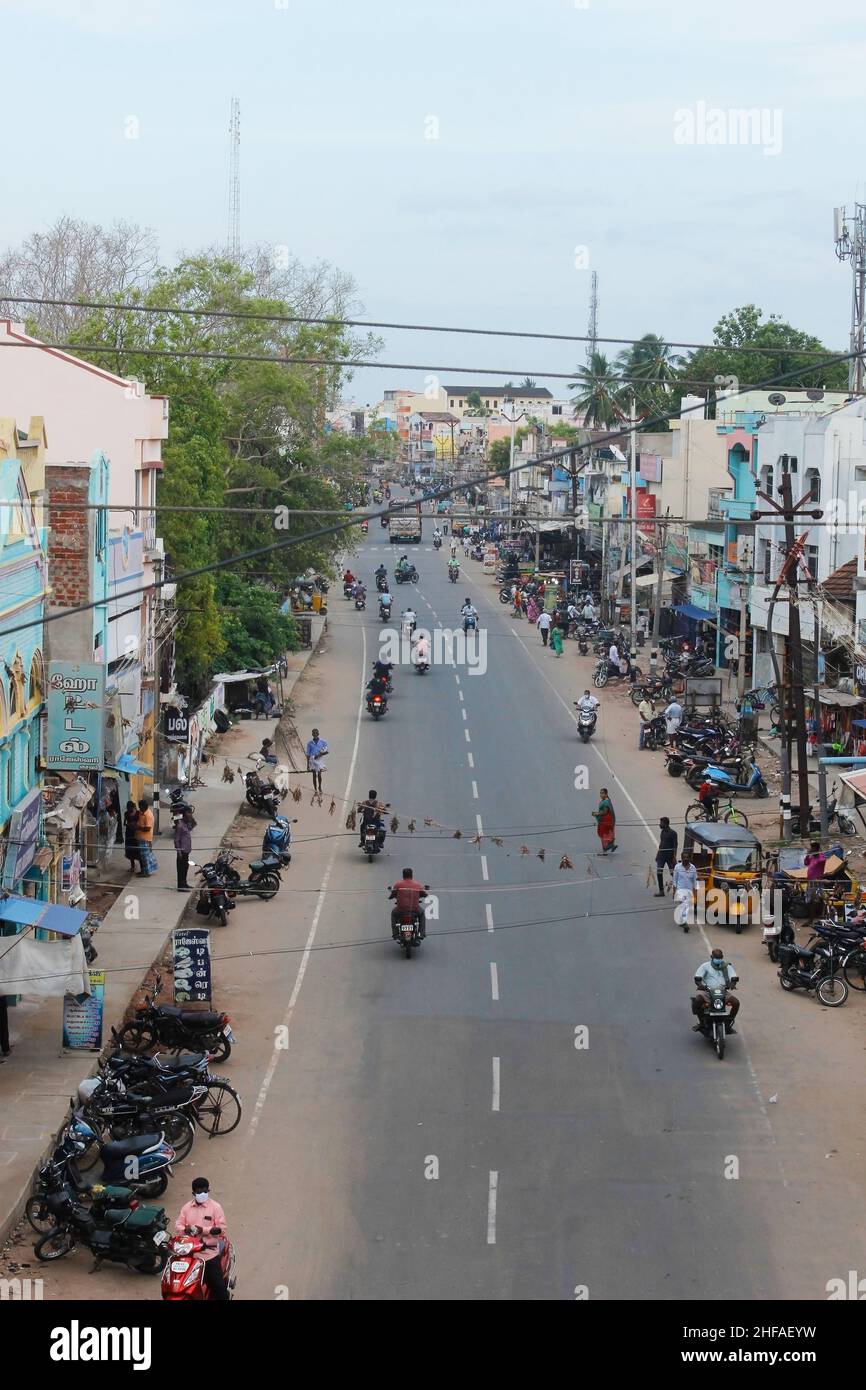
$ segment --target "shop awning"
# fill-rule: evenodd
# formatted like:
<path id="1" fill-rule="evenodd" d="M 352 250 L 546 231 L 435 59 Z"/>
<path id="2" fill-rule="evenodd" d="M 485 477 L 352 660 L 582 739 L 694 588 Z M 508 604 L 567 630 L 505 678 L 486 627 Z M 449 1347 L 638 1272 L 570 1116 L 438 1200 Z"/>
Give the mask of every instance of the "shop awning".
<path id="1" fill-rule="evenodd" d="M 699 608 L 693 603 L 674 603 L 673 608 L 674 612 L 679 614 L 681 618 L 690 618 L 697 623 L 711 623 L 717 614 L 714 608 L 711 612 L 709 608 Z"/>
<path id="2" fill-rule="evenodd" d="M 153 769 L 139 762 L 131 754 L 123 753 L 116 757 L 115 762 L 106 764 L 106 769 L 120 772 L 130 776 L 145 776 L 152 779 Z"/>
<path id="3" fill-rule="evenodd" d="M 841 781 L 861 798 L 866 799 L 866 768 L 861 768 L 848 771 L 842 770 L 840 772 Z"/>
<path id="4" fill-rule="evenodd" d="M 852 708 L 862 705 L 864 701 L 863 697 L 857 696 L 831 689 L 819 688 L 818 693 L 818 704 L 843 708 Z M 815 688 L 810 688 L 805 691 L 806 696 L 814 701 L 815 697 Z"/>
<path id="5" fill-rule="evenodd" d="M 88 914 L 80 909 L 65 907 L 14 894 L 0 896 L 0 920 L 24 926 L 55 932 L 68 937 L 76 936 Z"/>
<path id="6" fill-rule="evenodd" d="M 658 580 L 657 572 L 643 575 L 639 575 L 636 579 L 636 586 L 644 587 L 657 584 Z M 669 570 L 665 570 L 662 576 L 663 582 L 666 583 L 677 577 L 675 573 Z"/>

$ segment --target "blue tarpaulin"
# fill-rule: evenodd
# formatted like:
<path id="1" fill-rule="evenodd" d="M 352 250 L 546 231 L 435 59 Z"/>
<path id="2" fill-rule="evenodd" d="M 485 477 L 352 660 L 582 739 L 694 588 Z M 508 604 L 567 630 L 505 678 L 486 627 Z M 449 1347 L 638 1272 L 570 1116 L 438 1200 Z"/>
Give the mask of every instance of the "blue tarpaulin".
<path id="1" fill-rule="evenodd" d="M 108 769 L 119 771 L 130 776 L 142 775 L 152 777 L 153 770 L 135 759 L 131 754 L 123 753 L 116 758 L 115 763 L 107 764 Z"/>
<path id="2" fill-rule="evenodd" d="M 682 604 L 680 605 L 673 605 L 673 611 L 679 615 L 696 621 L 705 622 L 713 622 L 716 613 L 688 604 Z"/>
<path id="3" fill-rule="evenodd" d="M 22 926 L 38 928 L 42 930 L 55 932 L 68 937 L 76 936 L 88 914 L 83 910 L 51 904 L 32 898 L 10 894 L 0 897 L 0 920 Z"/>

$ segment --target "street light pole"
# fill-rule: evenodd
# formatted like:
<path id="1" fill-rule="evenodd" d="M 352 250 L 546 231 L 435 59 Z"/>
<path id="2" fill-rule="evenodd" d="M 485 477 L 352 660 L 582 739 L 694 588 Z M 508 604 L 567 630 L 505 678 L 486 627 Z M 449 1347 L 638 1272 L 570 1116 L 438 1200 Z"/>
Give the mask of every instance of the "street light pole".
<path id="1" fill-rule="evenodd" d="M 631 401 L 630 438 L 630 626 L 631 630 L 630 653 L 630 671 L 633 671 L 637 659 L 636 640 L 637 606 L 636 601 L 636 541 L 637 537 L 636 524 L 636 437 L 637 415 L 635 394 L 632 393 Z"/>
<path id="2" fill-rule="evenodd" d="M 518 413 L 512 412 L 510 415 L 500 408 L 500 413 L 511 425 L 509 476 L 509 505 L 511 524 L 511 534 L 514 535 L 514 516 L 515 494 L 519 495 L 515 486 L 514 458 L 515 452 L 515 429 L 517 421 L 524 418 L 526 412 L 522 411 Z M 508 403 L 514 406 L 513 398 L 506 398 Z"/>

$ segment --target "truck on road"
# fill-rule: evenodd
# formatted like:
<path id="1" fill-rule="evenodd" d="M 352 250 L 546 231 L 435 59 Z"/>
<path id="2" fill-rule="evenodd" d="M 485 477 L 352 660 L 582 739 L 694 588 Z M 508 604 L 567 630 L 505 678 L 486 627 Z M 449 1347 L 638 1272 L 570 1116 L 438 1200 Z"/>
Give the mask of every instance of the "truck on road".
<path id="1" fill-rule="evenodd" d="M 392 514 L 389 519 L 389 531 L 391 543 L 420 543 L 422 536 L 422 524 L 420 515 L 414 511 L 407 514 Z"/>

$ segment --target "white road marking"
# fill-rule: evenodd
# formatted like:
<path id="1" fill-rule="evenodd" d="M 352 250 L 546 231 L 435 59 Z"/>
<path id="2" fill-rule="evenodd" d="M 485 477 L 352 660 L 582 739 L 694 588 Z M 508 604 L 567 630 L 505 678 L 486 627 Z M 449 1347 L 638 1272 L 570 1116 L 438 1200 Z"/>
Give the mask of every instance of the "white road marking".
<path id="1" fill-rule="evenodd" d="M 467 712 L 464 707 L 463 709 L 462 707 L 461 712 L 464 722 L 468 720 Z"/>
<path id="2" fill-rule="evenodd" d="M 460 683 L 461 685 L 460 677 L 458 673 L 455 673 L 454 676 L 455 680 L 459 687 Z"/>
<path id="3" fill-rule="evenodd" d="M 468 765 L 470 769 L 474 770 L 474 758 L 472 752 L 467 752 Z"/>
<path id="4" fill-rule="evenodd" d="M 476 818 L 477 832 L 479 836 L 483 834 L 482 822 L 480 814 L 476 814 Z"/>
<path id="5" fill-rule="evenodd" d="M 498 973 L 496 962 L 490 962 L 492 1001 L 499 1002 L 499 996 Z"/>
<path id="6" fill-rule="evenodd" d="M 487 1225 L 487 1245 L 496 1245 L 496 1222 L 497 1206 L 498 1172 L 491 1170 L 489 1174 L 488 1208 Z"/>
<path id="7" fill-rule="evenodd" d="M 493 1057 L 492 1062 L 492 1076 L 493 1080 L 492 1089 L 492 1111 L 497 1114 L 500 1110 L 500 1061 L 499 1057 Z"/>
<path id="8" fill-rule="evenodd" d="M 488 932 L 493 933 L 494 931 L 492 904 L 488 903 L 485 906 L 485 913 Z"/>
<path id="9" fill-rule="evenodd" d="M 315 940 L 321 915 L 340 842 L 337 837 L 327 863 L 310 928 L 296 978 L 283 1021 L 288 1038 L 294 1011 L 301 989 Z M 365 705 L 366 665 L 367 644 L 365 628 L 361 628 L 362 643 L 361 688 L 356 723 L 355 739 L 343 799 L 344 803 L 348 804 L 358 755 L 362 716 Z M 274 1047 L 272 1057 L 259 1091 L 247 1136 L 248 1143 L 253 1139 L 262 1113 L 281 1053 L 289 1049 Z"/>
<path id="10" fill-rule="evenodd" d="M 486 855 L 481 855 L 481 861 L 482 875 L 484 882 L 489 881 L 489 875 Z"/>
<path id="11" fill-rule="evenodd" d="M 472 782 L 472 789 L 473 799 L 478 799 L 479 797 L 477 782 L 474 779 Z"/>
<path id="12" fill-rule="evenodd" d="M 461 703 L 464 701 L 464 694 L 461 689 L 458 692 L 458 697 Z M 464 713 L 464 719 L 465 717 L 465 711 Z"/>
<path id="13" fill-rule="evenodd" d="M 468 729 L 465 729 L 464 732 L 466 742 L 469 743 L 471 742 L 471 738 Z"/>

